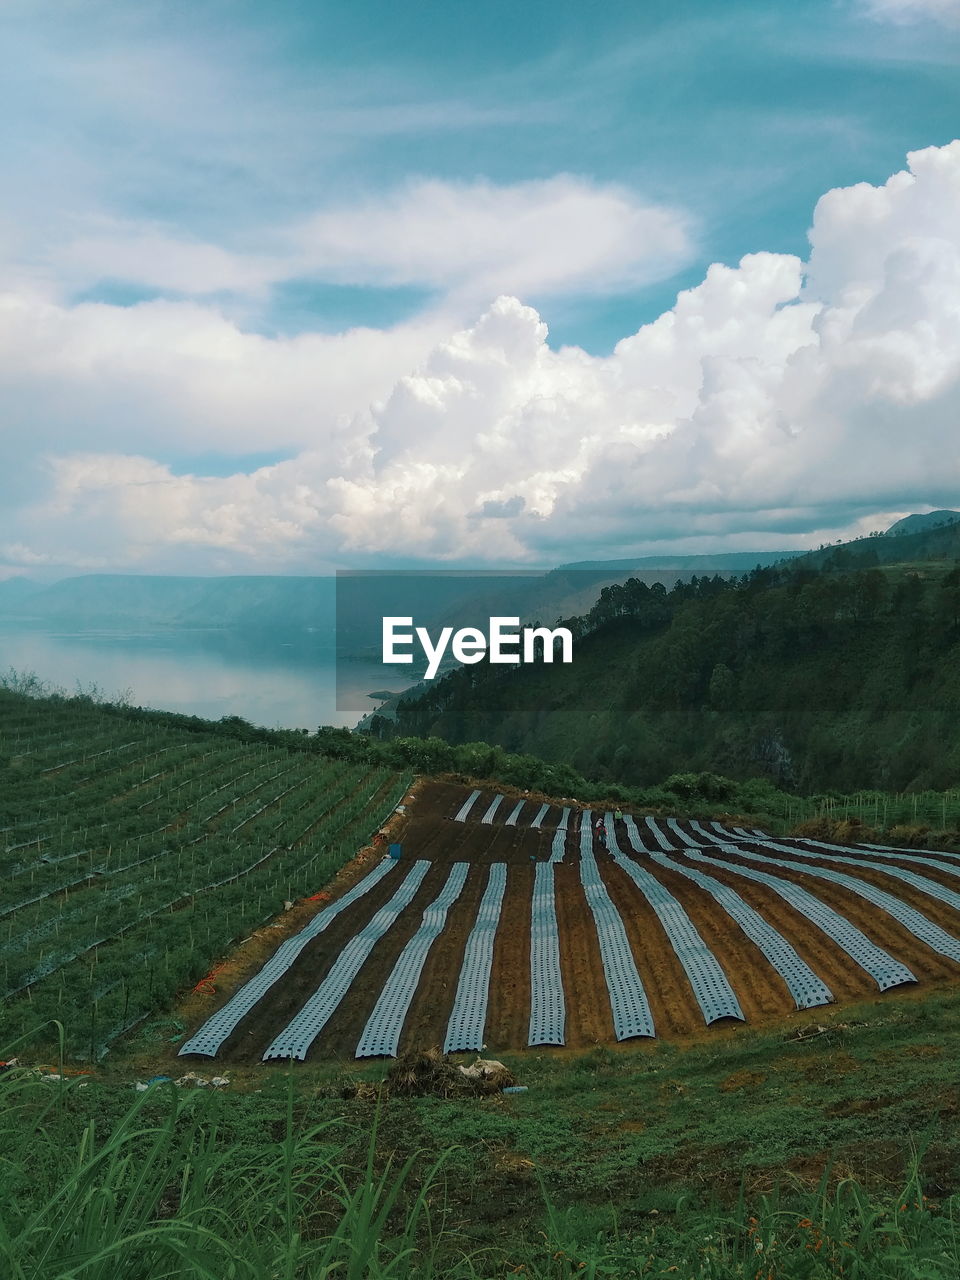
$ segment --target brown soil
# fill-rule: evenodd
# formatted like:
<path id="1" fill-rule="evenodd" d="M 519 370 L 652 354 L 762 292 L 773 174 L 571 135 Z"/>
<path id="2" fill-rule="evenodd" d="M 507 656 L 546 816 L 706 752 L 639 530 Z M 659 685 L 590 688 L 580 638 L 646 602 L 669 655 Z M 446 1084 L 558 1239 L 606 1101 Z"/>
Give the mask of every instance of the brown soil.
<path id="1" fill-rule="evenodd" d="M 852 890 L 811 875 L 771 866 L 770 871 L 805 888 L 847 918 L 874 942 L 909 967 L 916 977 L 960 978 L 960 964 L 942 956 L 920 940 L 893 917 Z M 960 916 L 949 907 L 878 872 L 812 860 L 796 859 L 851 874 L 865 881 L 872 875 L 872 882 L 911 906 L 955 936 L 960 937 Z M 724 854 L 726 860 L 762 869 L 758 863 Z M 790 860 L 792 855 L 775 855 Z M 816 971 L 817 965 L 805 957 Z"/>
<path id="2" fill-rule="evenodd" d="M 876 985 L 863 970 L 856 966 L 842 949 L 818 929 L 800 912 L 792 907 L 771 889 L 743 878 L 718 866 L 697 864 L 698 868 L 733 889 L 791 944 L 801 957 L 825 982 L 837 1001 L 847 1001 L 865 997 L 877 991 Z M 783 992 L 789 1008 L 790 998 L 783 980 L 774 973 L 773 981 Z M 737 863 L 741 861 L 722 853 L 725 860 Z"/>
<path id="3" fill-rule="evenodd" d="M 490 1051 L 494 1052 L 526 1044 L 530 1011 L 531 982 L 530 977 L 530 920 L 534 875 L 533 866 L 528 862 L 524 865 L 508 867 L 507 882 L 494 949 L 485 1035 L 485 1039 Z"/>
<path id="4" fill-rule="evenodd" d="M 765 1074 L 745 1069 L 740 1069 L 729 1076 L 720 1084 L 719 1088 L 723 1093 L 733 1092 L 745 1089 L 752 1089 L 764 1084 L 767 1078 Z"/>
<path id="5" fill-rule="evenodd" d="M 566 1008 L 565 1044 L 575 1046 L 595 1045 L 612 1042 L 615 1038 L 612 1014 L 607 993 L 596 929 L 580 883 L 578 861 L 557 863 L 554 878 L 557 921 L 561 945 L 561 966 Z"/>
<path id="6" fill-rule="evenodd" d="M 850 850 L 848 855 L 857 857 L 861 865 L 833 862 L 817 856 L 815 851 L 802 848 L 797 850 L 797 860 L 832 869 L 862 879 L 895 896 L 941 924 L 947 931 L 956 933 L 960 928 L 960 910 L 938 901 L 935 897 L 875 867 L 869 867 L 861 863 L 871 860 L 869 851 Z M 871 859 L 880 865 L 906 870 L 960 895 L 960 862 L 957 863 L 957 876 L 933 867 L 900 859 L 879 857 Z M 931 908 L 946 914 L 936 915 L 931 913 Z M 776 854 L 781 857 L 792 858 L 793 854 Z M 940 861 L 950 863 L 949 857 Z"/>
<path id="7" fill-rule="evenodd" d="M 394 814 L 384 831 L 389 840 L 403 843 L 400 874 L 419 858 L 433 863 L 412 902 L 374 948 L 343 1001 L 312 1046 L 311 1059 L 350 1058 L 383 984 L 456 861 L 471 864 L 466 883 L 429 953 L 400 1040 L 401 1052 L 442 1045 L 467 940 L 493 862 L 507 863 L 507 884 L 494 951 L 485 1037 L 489 1054 L 526 1047 L 530 1002 L 530 910 L 535 862 L 548 859 L 561 807 L 554 801 L 539 831 L 529 829 L 542 799 L 501 788 L 506 797 L 489 824 L 481 822 L 497 790 L 485 786 L 464 823 L 452 821 L 472 789 L 458 782 L 436 781 L 416 784 L 404 814 Z M 727 1021 L 708 1028 L 658 916 L 626 873 L 597 845 L 595 851 L 603 880 L 621 916 L 649 1000 L 658 1036 L 693 1041 L 733 1035 L 738 1025 Z M 616 1042 L 595 926 L 579 879 L 579 833 L 571 828 L 565 843 L 565 860 L 555 867 L 556 905 L 566 1006 L 566 1049 L 535 1050 L 555 1054 Z M 750 1026 L 782 1024 L 817 1016 L 817 1010 L 798 1015 L 783 979 L 711 895 L 677 872 L 643 859 L 643 866 L 681 902 L 704 941 L 724 968 Z M 257 1063 L 268 1043 L 301 1007 L 332 967 L 345 944 L 397 890 L 400 875 L 391 874 L 344 912 L 306 949 L 283 978 L 237 1028 L 217 1057 L 217 1064 Z M 835 944 L 772 891 L 716 865 L 696 866 L 733 888 L 796 948 L 841 1003 L 878 995 L 874 982 Z M 960 978 L 960 965 L 940 956 L 888 915 L 848 890 L 804 873 L 776 870 L 776 874 L 799 883 L 847 917 L 879 945 L 909 966 L 924 987 Z M 216 994 L 194 993 L 180 1011 L 191 1033 L 258 969 L 281 941 L 301 929 L 326 902 L 301 902 L 269 928 L 260 930 L 216 973 Z M 960 938 L 960 913 L 881 872 L 830 863 L 798 848 L 796 860 L 857 874 L 896 896 Z M 339 897 L 375 864 L 383 851 L 368 849 L 326 887 L 332 898 Z M 960 891 L 960 878 L 903 863 L 907 866 Z M 505 823 L 519 798 L 527 800 L 517 827 Z M 760 866 L 716 848 L 715 855 L 735 865 Z"/>
<path id="8" fill-rule="evenodd" d="M 610 896 L 622 919 L 651 1010 L 657 1035 L 681 1035 L 704 1027 L 704 1022 L 683 969 L 673 950 L 659 918 L 633 882 L 621 868 L 608 861 L 601 861 L 599 866 Z"/>

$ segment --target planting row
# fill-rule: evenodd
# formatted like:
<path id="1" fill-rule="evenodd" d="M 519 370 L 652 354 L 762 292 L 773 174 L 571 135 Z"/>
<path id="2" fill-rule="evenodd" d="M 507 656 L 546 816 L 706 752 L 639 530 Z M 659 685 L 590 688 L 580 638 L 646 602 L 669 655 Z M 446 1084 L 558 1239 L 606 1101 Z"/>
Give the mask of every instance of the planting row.
<path id="1" fill-rule="evenodd" d="M 97 1056 L 129 1026 L 168 1004 L 177 991 L 201 977 L 232 942 L 283 910 L 283 903 L 317 890 L 369 837 L 406 791 L 407 780 L 387 771 L 263 745 L 247 747 L 214 735 L 179 735 L 167 730 L 138 735 L 120 718 L 100 716 L 94 707 L 76 718 L 74 743 L 8 723 L 3 714 L 12 704 L 0 694 L 0 758 L 6 759 L 5 820 L 0 836 L 0 875 L 5 886 L 0 908 L 0 1048 L 53 1017 L 67 1026 L 72 1053 Z M 42 729 L 48 708 L 40 707 L 34 725 Z"/>
<path id="2" fill-rule="evenodd" d="M 364 1018 L 351 1047 L 357 1057 L 397 1054 L 412 1009 L 427 1005 L 417 990 L 438 941 L 458 960 L 456 991 L 433 1032 L 447 1051 L 481 1048 L 488 1039 L 503 1044 L 503 1029 L 487 1019 L 492 999 L 503 1007 L 501 986 L 511 971 L 504 957 L 516 938 L 503 933 L 503 917 L 522 896 L 528 982 L 516 987 L 526 1011 L 526 1043 L 531 1046 L 565 1044 L 569 979 L 585 946 L 596 955 L 593 1000 L 603 1005 L 616 1040 L 655 1035 L 654 1004 L 665 1005 L 659 971 L 646 972 L 636 944 L 636 918 L 651 915 L 669 955 L 685 981 L 673 1004 L 696 1007 L 703 1025 L 748 1019 L 739 994 L 761 982 L 784 991 L 796 1011 L 829 1003 L 836 997 L 817 961 L 822 949 L 841 955 L 880 991 L 914 981 L 939 955 L 953 976 L 960 974 L 960 894 L 942 880 L 960 876 L 960 861 L 922 859 L 888 849 L 868 855 L 838 846 L 783 845 L 747 830 L 712 829 L 583 811 L 570 823 L 570 810 L 561 810 L 555 834 L 576 833 L 578 856 L 532 857 L 533 868 L 497 860 L 498 841 L 510 840 L 505 822 L 478 860 L 437 863 L 423 857 L 410 865 L 384 862 L 356 887 L 350 902 L 336 902 L 279 951 L 262 973 L 184 1044 L 181 1053 L 215 1055 L 238 1029 L 248 1035 L 276 1020 L 271 1009 L 257 1008 L 267 989 L 292 992 L 276 1006 L 289 1006 L 317 966 L 325 974 L 261 1048 L 263 1059 L 304 1058 L 330 1025 L 345 1028 Z M 349 906 L 351 920 L 387 877 L 395 884 L 391 896 L 324 958 L 322 933 Z M 909 937 L 910 964 L 879 937 Z M 787 928 L 768 918 L 773 897 L 788 905 Z M 930 876 L 895 865 L 900 857 L 926 863 Z M 702 933 L 703 902 L 712 904 L 710 939 Z M 479 796 L 477 791 L 458 810 L 464 820 Z M 858 876 L 825 864 L 831 861 L 861 870 Z M 743 972 L 743 955 L 752 957 L 753 972 Z M 591 921 L 590 942 L 583 942 L 584 920 Z M 924 894 L 926 910 L 907 899 Z"/>

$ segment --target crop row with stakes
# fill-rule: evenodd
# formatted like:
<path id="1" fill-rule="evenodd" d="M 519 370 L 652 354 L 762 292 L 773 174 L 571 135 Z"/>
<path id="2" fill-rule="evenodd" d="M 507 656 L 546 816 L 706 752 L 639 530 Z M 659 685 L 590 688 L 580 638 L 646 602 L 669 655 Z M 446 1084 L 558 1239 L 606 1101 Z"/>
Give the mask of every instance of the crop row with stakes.
<path id="1" fill-rule="evenodd" d="M 168 1005 L 177 993 L 194 984 L 231 945 L 283 910 L 284 903 L 318 890 L 368 839 L 404 795 L 410 779 L 389 770 L 261 744 L 245 745 L 212 733 L 185 733 L 89 707 L 70 706 L 70 723 L 57 734 L 64 708 L 0 692 L 0 764 L 4 782 L 0 814 L 0 870 L 5 888 L 0 908 L 0 1045 L 52 1018 L 70 1028 L 69 1051 L 77 1057 L 100 1057 L 124 1032 Z"/>
<path id="2" fill-rule="evenodd" d="M 85 762 L 55 772 L 55 781 L 34 774 L 19 777 L 15 800 L 18 809 L 11 819 L 15 826 L 5 823 L 5 828 L 29 833 L 34 827 L 42 837 L 51 822 L 68 829 L 82 823 L 84 812 L 100 803 L 109 802 L 116 804 L 127 791 L 140 791 L 139 804 L 178 780 L 183 781 L 182 773 L 185 769 L 192 776 L 199 760 L 207 764 L 212 758 L 229 759 L 238 748 L 221 740 L 211 743 L 171 743 L 167 741 L 152 744 L 150 750 L 135 757 L 116 759 L 108 765 L 101 763 L 93 772 Z M 22 758 L 14 758 L 14 766 L 23 763 Z"/>

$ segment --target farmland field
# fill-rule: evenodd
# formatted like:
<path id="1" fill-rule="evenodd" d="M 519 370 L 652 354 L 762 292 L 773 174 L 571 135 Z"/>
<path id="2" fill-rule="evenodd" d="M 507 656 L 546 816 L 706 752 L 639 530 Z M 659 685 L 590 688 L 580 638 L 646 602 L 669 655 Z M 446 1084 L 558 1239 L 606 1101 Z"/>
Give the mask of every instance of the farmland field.
<path id="1" fill-rule="evenodd" d="M 344 1258 L 362 1248 L 418 1250 L 406 1275 L 755 1275 L 759 1243 L 769 1273 L 808 1278 L 815 1249 L 832 1274 L 907 1277 L 956 1275 L 957 1088 L 951 1065 L 960 1036 L 960 854 L 866 845 L 767 835 L 721 813 L 674 819 L 664 810 L 623 812 L 488 784 L 421 779 L 325 757 L 322 742 L 248 744 L 216 726 L 167 727 L 146 714 L 0 694 L 0 954 L 4 987 L 0 1045 L 54 1017 L 64 1024 L 69 1057 L 86 1061 L 58 1072 L 50 1029 L 13 1048 L 22 1065 L 1 1073 L 8 1169 L 4 1245 L 15 1266 L 60 1249 L 47 1268 L 74 1265 L 78 1239 L 101 1238 L 115 1202 L 139 1212 L 116 1254 L 150 1258 L 134 1275 L 153 1274 L 169 1224 L 237 1256 L 236 1275 L 292 1274 L 326 1249 L 344 1185 L 398 1198 L 378 1237 L 361 1201 L 352 1199 L 339 1242 Z M 482 1044 L 501 1057 L 525 1089 L 517 1096 L 396 1092 L 383 1057 L 432 1044 L 471 1051 Z M 384 826 L 403 854 L 389 859 L 369 838 Z M 260 1063 L 300 1056 L 308 1062 L 275 1072 Z M 428 1225 L 415 1219 L 419 1201 L 435 1206 Z"/>
<path id="2" fill-rule="evenodd" d="M 493 788 L 427 780 L 417 783 L 404 813 L 393 812 L 412 781 L 370 761 L 349 764 L 316 752 L 241 741 L 204 729 L 188 732 L 81 700 L 42 701 L 0 690 L 0 873 L 0 986 L 4 1000 L 0 1031 L 4 1044 L 54 1019 L 65 1026 L 70 1056 L 99 1060 L 125 1035 L 175 1003 L 185 1028 L 174 1049 L 226 1063 L 385 1056 L 435 1043 L 449 1050 L 581 1049 L 643 1039 L 695 1040 L 727 1035 L 739 1025 L 772 1026 L 826 1005 L 954 983 L 960 974 L 960 855 L 780 838 L 712 821 L 636 816 Z M 403 845 L 399 860 L 360 850 L 391 813 L 390 838 Z M 229 957 L 213 983 L 202 980 Z"/>
<path id="3" fill-rule="evenodd" d="M 270 997 L 242 1000 L 242 991 L 224 991 L 218 1009 L 190 1027 L 181 1053 L 204 1053 L 225 1062 L 258 1062 L 261 1058 L 370 1056 L 433 1044 L 501 1051 L 556 1045 L 580 1049 L 643 1035 L 687 1040 L 725 1034 L 735 1025 L 770 1026 L 827 1004 L 859 1001 L 891 989 L 907 992 L 955 982 L 960 975 L 960 856 L 878 848 L 836 846 L 683 820 L 631 818 L 498 793 L 435 781 L 423 783 L 392 834 L 403 846 L 402 858 L 367 872 L 353 901 L 317 920 L 271 977 Z M 470 1039 L 452 1037 L 454 1009 L 469 1013 L 472 1004 L 480 1010 Z M 214 1046 L 202 1037 L 220 1014 L 219 1039 Z M 483 900 L 488 926 L 477 931 L 478 911 Z"/>
<path id="4" fill-rule="evenodd" d="M 0 883 L 0 991 L 3 997 L 0 1038 L 4 1044 L 51 1018 L 67 1027 L 68 1050 L 77 1057 L 100 1058 L 115 1041 L 200 978 L 229 946 L 284 909 L 284 903 L 315 893 L 366 841 L 407 790 L 408 780 L 384 768 L 356 765 L 269 745 L 248 745 L 211 733 L 183 733 L 135 715 L 123 716 L 82 701 L 32 700 L 0 689 Z"/>

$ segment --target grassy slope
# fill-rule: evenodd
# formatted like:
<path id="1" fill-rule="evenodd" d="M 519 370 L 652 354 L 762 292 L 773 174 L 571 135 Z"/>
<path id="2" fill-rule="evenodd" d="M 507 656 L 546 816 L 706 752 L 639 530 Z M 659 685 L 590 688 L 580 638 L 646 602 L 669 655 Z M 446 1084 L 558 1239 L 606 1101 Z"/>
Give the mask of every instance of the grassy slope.
<path id="1" fill-rule="evenodd" d="M 687 1049 L 658 1043 L 573 1057 L 562 1053 L 519 1058 L 512 1064 L 529 1091 L 516 1097 L 462 1100 L 388 1098 L 380 1108 L 375 1169 L 413 1157 L 413 1168 L 390 1223 L 398 1230 L 437 1157 L 454 1146 L 431 1193 L 433 1231 L 446 1230 L 432 1251 L 439 1275 L 504 1275 L 523 1265 L 530 1276 L 593 1275 L 668 1275 L 715 1277 L 768 1275 L 750 1270 L 759 1239 L 776 1277 L 847 1275 L 854 1255 L 867 1275 L 950 1277 L 959 1263 L 950 1217 L 960 1185 L 960 1094 L 953 1065 L 960 1050 L 960 996 L 944 992 L 921 1000 L 893 997 L 818 1018 L 825 1031 L 803 1040 L 747 1031 L 711 1033 Z M 241 1167 L 269 1169 L 283 1154 L 286 1135 L 328 1123 L 334 1126 L 300 1148 L 299 1169 L 322 1156 L 343 1162 L 348 1187 L 361 1187 L 376 1103 L 367 1092 L 344 1101 L 342 1085 L 380 1079 L 382 1065 L 352 1070 L 301 1066 L 239 1073 L 224 1095 L 183 1094 L 175 1131 L 186 1134 L 197 1107 L 215 1106 L 216 1123 L 201 1116 L 223 1168 L 208 1192 L 212 1203 L 236 1209 L 245 1188 L 234 1176 Z M 103 1136 L 130 1109 L 132 1069 L 120 1062 L 86 1089 L 65 1094 L 58 1118 L 39 1147 L 22 1124 L 11 1127 L 5 1154 L 24 1161 L 31 1146 L 30 1176 L 19 1185 L 17 1203 L 43 1201 L 65 1169 L 58 1151 L 73 1148 L 87 1118 Z M 281 1202 L 261 1203 L 256 1256 L 274 1266 L 290 1237 Z M 308 1238 L 331 1227 L 319 1212 L 333 1208 L 327 1177 L 317 1168 L 310 1196 L 295 1192 L 297 1222 Z M 822 1262 L 840 1259 L 849 1269 L 812 1269 L 809 1246 L 824 1240 Z M 156 1123 L 172 1105 L 161 1090 L 143 1116 Z M 919 1183 L 902 1195 L 912 1158 L 922 1147 Z M 176 1192 L 168 1192 L 167 1216 L 177 1216 Z M 409 1274 L 432 1274 L 423 1259 Z M 29 1276 L 61 1276 L 60 1270 L 38 1270 Z M 220 1221 L 214 1228 L 227 1237 L 233 1228 Z M 151 1041 L 133 1047 L 141 1060 Z M 794 1022 L 813 1030 L 805 1014 Z M 926 1254 L 928 1270 L 914 1270 Z"/>
<path id="2" fill-rule="evenodd" d="M 12 1038 L 29 1025 L 55 1018 L 66 1024 L 69 1051 L 95 1058 L 108 1052 L 114 1040 L 200 979 L 225 949 L 283 910 L 283 903 L 319 889 L 363 847 L 409 786 L 409 775 L 394 774 L 372 761 L 355 765 L 273 745 L 243 745 L 215 732 L 201 735 L 154 724 L 150 717 L 115 712 L 80 699 L 30 699 L 0 688 L 0 999 L 0 1038 Z"/>

